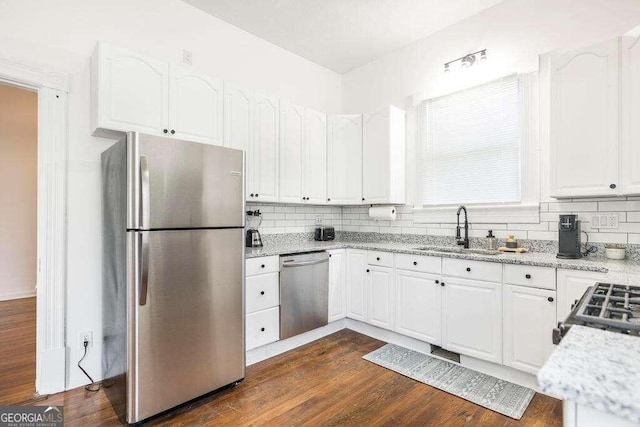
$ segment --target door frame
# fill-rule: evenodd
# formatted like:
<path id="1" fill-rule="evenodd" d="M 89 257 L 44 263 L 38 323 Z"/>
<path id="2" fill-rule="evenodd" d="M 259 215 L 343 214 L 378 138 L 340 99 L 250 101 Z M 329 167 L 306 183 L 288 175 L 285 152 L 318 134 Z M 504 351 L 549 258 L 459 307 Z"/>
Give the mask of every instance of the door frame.
<path id="1" fill-rule="evenodd" d="M 66 261 L 66 218 L 67 140 L 69 75 L 43 66 L 0 55 L 0 82 L 34 91 L 38 94 L 37 181 L 37 269 L 36 292 L 37 301 L 36 324 L 36 392 L 41 395 L 65 390 L 66 353 L 65 345 Z"/>

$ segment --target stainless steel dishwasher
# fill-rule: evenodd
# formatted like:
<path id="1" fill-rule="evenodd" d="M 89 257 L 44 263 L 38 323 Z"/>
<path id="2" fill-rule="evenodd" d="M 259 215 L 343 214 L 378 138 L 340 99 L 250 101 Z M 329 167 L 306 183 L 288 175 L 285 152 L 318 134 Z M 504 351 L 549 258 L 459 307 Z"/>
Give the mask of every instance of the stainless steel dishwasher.
<path id="1" fill-rule="evenodd" d="M 284 339 L 328 324 L 328 292 L 329 256 L 327 252 L 315 252 L 301 254 L 280 256 L 280 339 Z"/>

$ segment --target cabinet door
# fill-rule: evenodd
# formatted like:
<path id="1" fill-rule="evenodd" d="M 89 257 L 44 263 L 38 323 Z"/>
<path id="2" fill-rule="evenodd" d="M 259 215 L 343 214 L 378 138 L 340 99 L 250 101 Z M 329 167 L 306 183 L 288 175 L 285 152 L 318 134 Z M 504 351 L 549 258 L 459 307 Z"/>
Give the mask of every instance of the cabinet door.
<path id="1" fill-rule="evenodd" d="M 556 292 L 554 291 L 510 285 L 505 285 L 504 292 L 504 319 L 503 323 L 504 337 L 504 365 L 534 374 L 539 370 L 546 361 L 553 350 L 552 337 L 552 331 L 556 324 Z"/>
<path id="2" fill-rule="evenodd" d="M 224 84 L 224 146 L 231 148 L 240 149 L 245 151 L 245 178 L 246 196 L 247 200 L 252 200 L 249 194 L 255 194 L 253 179 L 253 155 L 252 151 L 253 127 L 254 94 L 252 90 L 244 89 L 226 81 Z"/>
<path id="3" fill-rule="evenodd" d="M 635 195 L 640 194 L 640 168 L 636 165 L 640 164 L 640 120 L 637 120 L 640 116 L 640 38 L 624 36 L 621 43 L 621 56 L 622 60 L 621 67 L 621 108 L 622 166 L 622 193 L 626 195 Z"/>
<path id="4" fill-rule="evenodd" d="M 386 108 L 370 114 L 365 114 L 363 118 L 363 179 L 362 186 L 363 200 L 368 203 L 385 203 L 389 198 L 389 177 L 390 173 L 389 152 L 389 110 Z"/>
<path id="5" fill-rule="evenodd" d="M 551 195 L 555 197 L 606 196 L 618 194 L 618 129 L 618 40 L 612 40 L 592 47 L 552 56 L 551 61 L 550 133 L 551 155 Z"/>
<path id="6" fill-rule="evenodd" d="M 328 117 L 328 138 L 327 199 L 329 204 L 362 204 L 362 115 L 333 115 Z"/>
<path id="7" fill-rule="evenodd" d="M 445 277 L 443 286 L 442 307 L 443 314 L 442 347 L 448 350 L 497 363 L 502 363 L 502 291 L 499 283 L 477 281 Z"/>
<path id="8" fill-rule="evenodd" d="M 360 250 L 347 250 L 346 254 L 347 258 L 347 263 L 346 267 L 347 275 L 347 317 L 362 321 L 366 321 L 366 308 L 367 304 L 366 285 L 366 264 L 367 252 Z"/>
<path id="9" fill-rule="evenodd" d="M 101 43 L 98 48 L 97 57 L 94 57 L 93 71 L 97 77 L 97 104 L 95 113 L 94 127 L 110 130 L 125 131 L 136 131 L 156 135 L 164 135 L 164 129 L 168 128 L 168 90 L 169 68 L 167 63 L 143 56 L 135 52 L 105 43 Z"/>
<path id="10" fill-rule="evenodd" d="M 368 265 L 367 271 L 367 291 L 368 295 L 367 316 L 367 322 L 379 327 L 392 330 L 395 310 L 395 294 L 393 268 Z"/>
<path id="11" fill-rule="evenodd" d="M 572 306 L 576 300 L 580 299 L 585 292 L 590 286 L 594 286 L 598 281 L 605 281 L 606 274 L 602 273 L 585 271 L 557 269 L 557 297 L 558 301 L 557 308 L 557 321 L 564 321 L 569 314 Z"/>
<path id="12" fill-rule="evenodd" d="M 254 126 L 254 136 L 252 154 L 253 160 L 253 187 L 256 193 L 250 193 L 248 200 L 254 201 L 273 202 L 278 201 L 278 164 L 279 142 L 279 100 L 260 94 L 256 94 L 255 101 Z"/>
<path id="13" fill-rule="evenodd" d="M 313 204 L 326 204 L 327 148 L 327 123 L 326 114 L 309 109 L 305 109 L 305 135 L 304 154 L 303 177 L 303 195 L 307 198 L 306 202 Z"/>
<path id="14" fill-rule="evenodd" d="M 346 295 L 345 290 L 346 268 L 345 261 L 346 255 L 345 250 L 334 250 L 329 252 L 329 297 L 328 318 L 329 322 L 341 319 L 346 316 Z"/>
<path id="15" fill-rule="evenodd" d="M 216 145 L 223 145 L 223 80 L 214 79 L 202 74 L 195 73 L 188 69 L 182 67 L 172 66 L 170 71 L 169 122 L 170 134 L 177 138 Z"/>
<path id="16" fill-rule="evenodd" d="M 395 330 L 399 333 L 437 345 L 441 345 L 441 287 L 439 281 L 439 276 L 412 271 L 396 270 L 395 276 L 396 298 L 396 315 Z"/>
<path id="17" fill-rule="evenodd" d="M 280 109 L 280 184 L 279 189 L 280 201 L 292 203 L 303 203 L 302 184 L 303 151 L 304 129 L 304 108 L 291 104 L 281 102 Z"/>

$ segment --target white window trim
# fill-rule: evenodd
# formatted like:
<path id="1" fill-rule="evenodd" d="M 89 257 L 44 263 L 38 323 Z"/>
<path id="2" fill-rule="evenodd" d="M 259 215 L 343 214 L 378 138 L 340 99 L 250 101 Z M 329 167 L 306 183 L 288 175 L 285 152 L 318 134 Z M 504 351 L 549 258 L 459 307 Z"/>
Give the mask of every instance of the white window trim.
<path id="1" fill-rule="evenodd" d="M 513 204 L 472 204 L 466 205 L 468 212 L 474 223 L 540 223 L 539 207 L 540 203 L 540 160 L 539 129 L 539 105 L 538 72 L 519 75 L 521 103 L 521 121 L 524 125 L 521 130 L 521 168 L 522 172 L 521 183 L 521 202 Z M 422 205 L 419 179 L 422 162 L 420 156 L 422 143 L 420 139 L 424 133 L 421 128 L 416 133 L 416 140 L 414 154 L 417 164 L 414 179 L 417 183 L 415 195 L 416 204 L 413 210 L 414 218 L 414 223 L 455 223 L 457 206 L 428 206 Z M 418 118 L 416 126 L 423 126 L 423 117 L 425 101 L 417 109 Z"/>

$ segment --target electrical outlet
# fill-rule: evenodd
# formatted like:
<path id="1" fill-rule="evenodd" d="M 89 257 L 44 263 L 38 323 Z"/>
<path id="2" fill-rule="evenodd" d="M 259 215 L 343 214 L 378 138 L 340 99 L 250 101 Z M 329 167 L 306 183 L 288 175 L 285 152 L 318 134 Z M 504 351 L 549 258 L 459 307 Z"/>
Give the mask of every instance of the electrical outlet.
<path id="1" fill-rule="evenodd" d="M 87 332 L 82 332 L 78 334 L 78 345 L 80 349 L 84 348 L 84 344 L 85 340 L 89 342 L 88 347 L 92 347 L 93 345 L 93 338 L 92 331 L 85 331 Z"/>
<path id="2" fill-rule="evenodd" d="M 315 218 L 315 223 L 319 225 L 320 224 L 322 224 L 322 217 L 321 215 L 317 215 Z"/>
<path id="3" fill-rule="evenodd" d="M 191 66 L 192 64 L 192 52 L 187 50 L 183 50 L 183 64 Z"/>
<path id="4" fill-rule="evenodd" d="M 591 227 L 601 229 L 616 229 L 620 226 L 618 224 L 619 218 L 617 212 L 612 214 L 596 214 L 592 215 L 591 220 Z"/>

